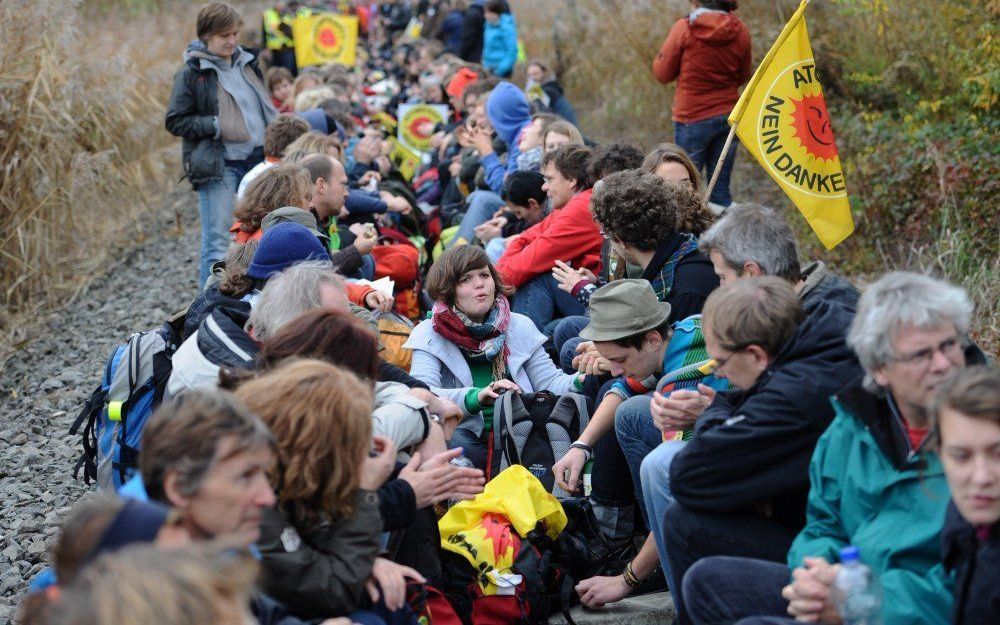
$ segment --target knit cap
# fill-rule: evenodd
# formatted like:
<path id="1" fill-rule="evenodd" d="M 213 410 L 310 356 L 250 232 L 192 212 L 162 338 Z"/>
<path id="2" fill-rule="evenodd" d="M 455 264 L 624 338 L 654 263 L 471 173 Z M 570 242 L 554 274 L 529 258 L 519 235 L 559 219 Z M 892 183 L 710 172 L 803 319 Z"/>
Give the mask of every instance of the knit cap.
<path id="1" fill-rule="evenodd" d="M 287 222 L 277 224 L 267 230 L 262 237 L 247 271 L 249 278 L 265 280 L 277 273 L 297 263 L 312 260 L 330 260 L 329 255 L 316 236 L 315 232 L 297 223 Z"/>
<path id="2" fill-rule="evenodd" d="M 448 84 L 446 90 L 449 96 L 457 98 L 462 97 L 465 89 L 470 85 L 478 82 L 478 75 L 472 70 L 468 68 L 461 68 L 455 74 L 452 79 Z"/>

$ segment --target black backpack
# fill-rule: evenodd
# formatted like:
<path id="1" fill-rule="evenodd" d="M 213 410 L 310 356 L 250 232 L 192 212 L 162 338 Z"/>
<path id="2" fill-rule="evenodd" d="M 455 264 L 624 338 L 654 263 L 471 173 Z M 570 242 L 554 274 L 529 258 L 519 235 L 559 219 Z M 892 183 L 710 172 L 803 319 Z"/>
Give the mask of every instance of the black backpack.
<path id="1" fill-rule="evenodd" d="M 552 468 L 556 461 L 563 457 L 588 423 L 591 409 L 588 398 L 575 392 L 557 396 L 547 391 L 540 392 L 520 394 L 509 392 L 502 393 L 495 404 L 492 430 L 488 442 L 487 479 L 491 479 L 508 467 L 517 464 L 522 465 L 540 481 L 549 492 L 560 498 L 571 496 L 555 484 Z"/>

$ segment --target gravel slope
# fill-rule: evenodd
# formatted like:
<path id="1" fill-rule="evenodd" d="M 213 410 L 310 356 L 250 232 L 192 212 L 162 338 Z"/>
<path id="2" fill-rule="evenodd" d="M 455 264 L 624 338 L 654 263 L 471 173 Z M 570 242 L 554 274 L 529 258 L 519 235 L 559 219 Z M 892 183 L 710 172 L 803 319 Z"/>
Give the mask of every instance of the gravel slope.
<path id="1" fill-rule="evenodd" d="M 46 552 L 69 508 L 88 488 L 72 478 L 73 465 L 82 450 L 79 437 L 67 433 L 80 408 L 100 379 L 105 363 L 113 348 L 132 333 L 157 327 L 172 311 L 186 304 L 195 295 L 199 236 L 196 196 L 186 187 L 171 194 L 160 212 L 150 220 L 145 241 L 136 249 L 128 252 L 104 275 L 96 278 L 72 306 L 51 316 L 35 340 L 13 355 L 0 376 L 0 502 L 0 623 L 9 622 L 29 580 L 45 566 Z M 181 216 L 182 232 L 176 233 L 175 211 Z"/>

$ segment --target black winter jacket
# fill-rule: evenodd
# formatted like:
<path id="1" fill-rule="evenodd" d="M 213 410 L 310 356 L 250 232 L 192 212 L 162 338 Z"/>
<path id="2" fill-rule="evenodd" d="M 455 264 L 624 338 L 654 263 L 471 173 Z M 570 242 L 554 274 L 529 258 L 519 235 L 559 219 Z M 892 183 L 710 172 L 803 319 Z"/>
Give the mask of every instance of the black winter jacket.
<path id="1" fill-rule="evenodd" d="M 952 619 L 952 625 L 970 625 L 995 622 L 1000 614 L 1000 522 L 989 528 L 985 539 L 976 536 L 976 530 L 960 515 L 952 501 L 948 510 L 942 535 L 942 558 L 946 569 L 955 572 L 956 580 Z"/>
<path id="2" fill-rule="evenodd" d="M 835 412 L 828 398 L 862 373 L 855 356 L 844 341 L 853 313 L 838 303 L 819 301 L 768 369 L 749 389 L 720 392 L 696 423 L 694 437 L 673 461 L 670 471 L 671 490 L 679 504 L 692 509 L 710 512 L 758 511 L 770 508 L 774 513 L 766 515 L 797 530 L 803 526 L 809 485 L 808 468 L 817 440 L 832 420 Z"/>
<path id="3" fill-rule="evenodd" d="M 799 292 L 806 314 L 811 314 L 813 308 L 818 301 L 833 301 L 841 304 L 850 311 L 856 311 L 860 293 L 853 285 L 844 278 L 830 272 L 822 261 L 817 261 L 811 263 L 802 269 L 802 278 L 805 282 Z"/>
<path id="4" fill-rule="evenodd" d="M 299 616 L 306 618 L 324 618 L 342 616 L 359 609 L 362 603 L 365 583 L 371 574 L 372 568 L 379 551 L 379 541 L 382 525 L 378 509 L 378 497 L 374 492 L 359 490 L 356 498 L 354 514 L 347 518 L 316 523 L 309 527 L 298 527 L 283 510 L 275 508 L 265 510 L 258 543 L 264 575 L 264 590 Z"/>
<path id="5" fill-rule="evenodd" d="M 719 280 L 708 257 L 699 251 L 686 255 L 678 261 L 674 269 L 673 281 L 669 295 L 666 300 L 671 306 L 669 321 L 672 323 L 700 313 L 709 294 L 719 286 Z M 640 277 L 650 282 L 657 291 L 661 271 L 668 260 L 675 253 L 685 240 L 682 235 L 672 234 L 659 243 L 655 254 Z"/>
<path id="6" fill-rule="evenodd" d="M 165 127 L 170 133 L 183 139 L 182 148 L 182 162 L 185 176 L 196 190 L 201 184 L 222 180 L 225 163 L 225 149 L 221 138 L 216 138 L 217 131 L 215 119 L 219 114 L 218 91 L 218 77 L 212 69 L 201 69 L 198 58 L 188 58 L 180 70 L 175 74 L 173 87 L 166 113 Z M 255 57 L 247 65 L 263 83 L 263 77 L 258 62 L 258 50 L 244 49 Z"/>
<path id="7" fill-rule="evenodd" d="M 483 5 L 476 2 L 467 8 L 463 20 L 459 56 L 464 60 L 470 63 L 480 63 L 482 59 L 482 54 L 484 41 L 485 13 Z"/>

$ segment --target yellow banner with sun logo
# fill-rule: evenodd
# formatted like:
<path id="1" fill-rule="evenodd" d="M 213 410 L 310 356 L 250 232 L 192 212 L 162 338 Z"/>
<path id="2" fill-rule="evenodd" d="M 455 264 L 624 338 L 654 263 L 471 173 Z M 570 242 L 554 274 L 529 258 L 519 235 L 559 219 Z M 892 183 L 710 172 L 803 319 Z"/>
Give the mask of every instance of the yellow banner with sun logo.
<path id="1" fill-rule="evenodd" d="M 447 123 L 449 114 L 447 106 L 430 104 L 400 104 L 397 111 L 399 120 L 398 125 L 398 139 L 412 149 L 419 152 L 427 152 L 431 146 L 431 138 L 438 126 Z"/>
<path id="2" fill-rule="evenodd" d="M 831 250 L 853 232 L 854 225 L 843 172 L 811 47 L 804 15 L 808 0 L 803 0 L 754 74 L 728 119 L 744 146 L 793 201 L 826 248 Z"/>
<path id="3" fill-rule="evenodd" d="M 358 36 L 358 17 L 331 13 L 315 13 L 307 17 L 297 17 L 292 21 L 293 39 L 295 47 L 296 63 L 299 68 L 330 63 L 351 66 L 355 65 Z"/>

